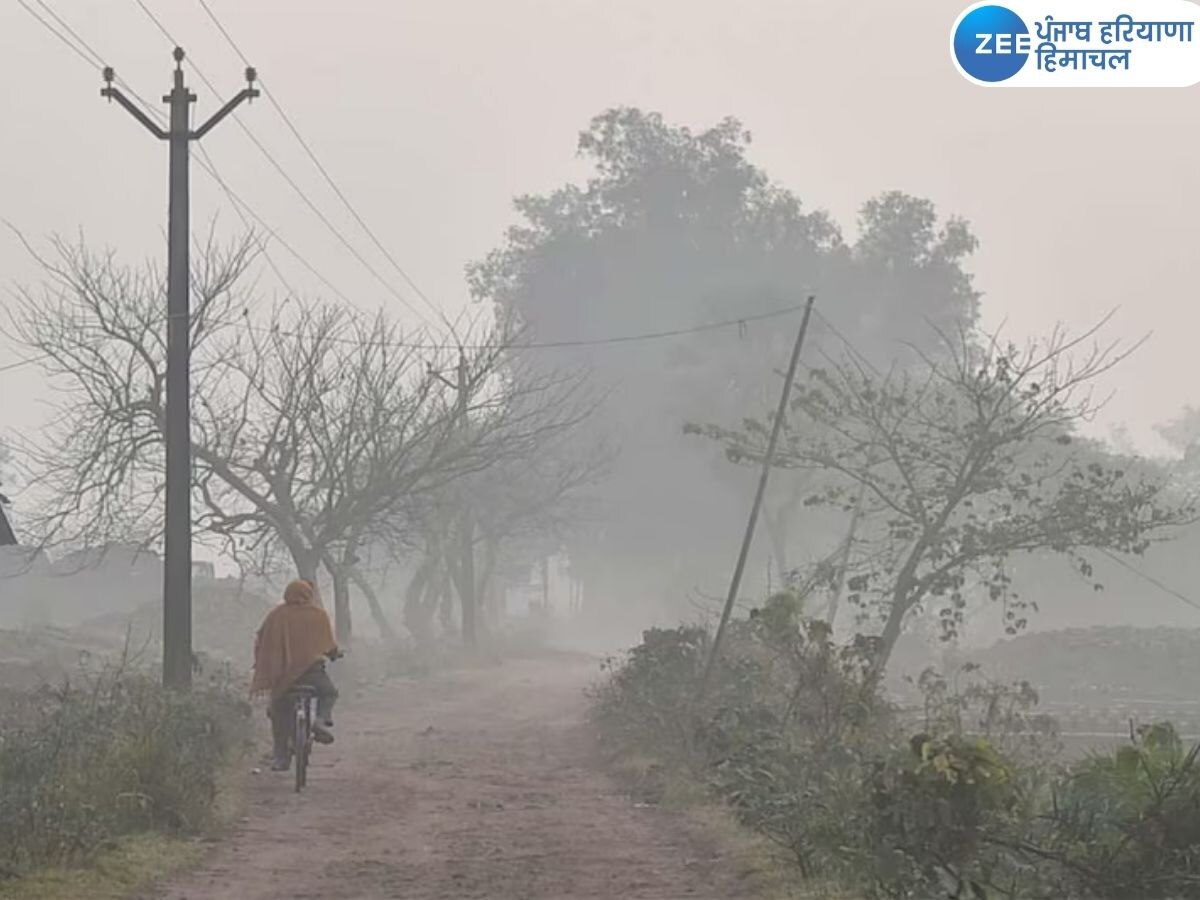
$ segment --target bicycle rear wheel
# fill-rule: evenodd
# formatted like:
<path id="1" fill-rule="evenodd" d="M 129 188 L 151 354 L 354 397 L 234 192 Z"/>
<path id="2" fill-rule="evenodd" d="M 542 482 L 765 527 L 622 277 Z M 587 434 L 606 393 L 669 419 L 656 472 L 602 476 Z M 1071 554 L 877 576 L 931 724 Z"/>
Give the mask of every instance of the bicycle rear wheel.
<path id="1" fill-rule="evenodd" d="M 307 778 L 307 767 L 310 747 L 309 732 L 309 727 L 304 704 L 300 704 L 297 709 L 294 740 L 295 752 L 295 791 L 299 792 L 306 786 Z"/>

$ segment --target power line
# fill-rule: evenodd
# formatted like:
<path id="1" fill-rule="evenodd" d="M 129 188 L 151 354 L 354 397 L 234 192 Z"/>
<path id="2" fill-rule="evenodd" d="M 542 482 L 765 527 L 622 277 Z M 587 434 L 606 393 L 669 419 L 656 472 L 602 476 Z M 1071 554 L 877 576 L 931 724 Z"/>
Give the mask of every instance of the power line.
<path id="1" fill-rule="evenodd" d="M 846 349 L 850 350 L 855 357 L 860 360 L 878 377 L 883 378 L 882 374 L 876 366 L 872 364 L 868 357 L 856 348 L 854 344 L 821 312 L 814 310 L 813 315 L 836 337 L 843 343 Z"/>
<path id="2" fill-rule="evenodd" d="M 253 229 L 245 212 L 235 200 L 227 183 L 217 172 L 211 157 L 204 145 L 200 144 L 196 147 L 205 162 L 212 170 L 212 175 L 226 195 L 247 232 L 252 232 Z M 165 25 L 143 0 L 133 0 L 157 29 L 173 47 L 180 45 Z M 261 250 L 271 269 L 290 295 L 295 295 L 296 291 L 284 275 L 265 245 L 260 243 Z M 195 62 L 193 60 L 192 68 L 215 96 L 220 93 Z M 240 126 L 246 127 L 235 114 L 235 120 Z"/>
<path id="3" fill-rule="evenodd" d="M 161 21 L 147 5 L 143 0 L 135 0 L 136 3 L 157 28 L 164 37 L 174 46 L 179 46 L 179 44 L 174 38 Z"/>
<path id="4" fill-rule="evenodd" d="M 94 57 L 94 64 L 102 68 L 104 64 L 103 58 L 99 56 L 65 20 L 61 17 L 43 0 L 36 0 L 39 6 L 73 38 Z"/>
<path id="5" fill-rule="evenodd" d="M 519 343 L 510 344 L 508 350 L 555 349 L 612 345 L 626 343 L 651 341 L 734 327 L 740 328 L 748 323 L 773 319 L 802 311 L 805 305 L 796 305 L 760 314 L 683 328 L 601 338 Z M 496 348 L 495 344 L 472 344 L 415 342 L 397 341 L 386 342 L 386 346 L 408 349 L 427 350 L 457 350 L 462 349 L 483 350 Z M 259 326 L 248 323 L 244 326 L 249 330 L 297 338 L 300 333 Z M 328 338 L 333 342 L 355 344 L 360 343 L 352 338 Z"/>
<path id="6" fill-rule="evenodd" d="M 291 189 L 327 229 L 382 286 L 423 323 L 427 324 L 425 316 L 372 265 L 328 217 L 300 186 L 248 125 L 235 114 L 233 118 L 237 125 Z M 143 0 L 133 0 L 174 47 L 180 45 L 160 18 L 156 16 Z M 191 67 L 206 86 L 216 95 L 220 93 L 214 84 L 192 59 Z M 249 67 L 250 63 L 242 56 L 243 61 Z M 229 188 L 222 184 L 227 194 Z M 263 89 L 260 80 L 259 87 Z"/>
<path id="7" fill-rule="evenodd" d="M 534 342 L 513 345 L 511 349 L 556 349 L 638 342 L 662 339 L 730 327 L 742 327 L 747 323 L 766 320 L 800 311 L 804 305 L 796 305 L 766 313 L 691 327 L 603 338 Z M 309 263 L 305 257 L 280 238 L 258 213 L 229 188 L 210 161 L 199 165 L 225 189 L 235 206 L 243 209 L 291 254 L 348 304 L 349 299 Z M 18 0 L 22 7 L 90 66 L 96 63 L 28 6 L 25 0 Z M 401 343 L 395 345 L 412 349 L 486 349 L 491 345 L 473 345 L 417 343 Z M 245 56 L 204 0 L 198 0 L 238 55 L 245 61 Z M 161 21 L 139 0 L 135 0 L 161 32 L 171 41 L 170 34 Z M 122 82 L 130 94 L 161 120 L 165 116 L 135 91 Z M 95 59 L 103 62 L 103 57 L 98 53 L 72 29 L 71 32 Z M 71 27 L 47 7 L 43 0 L 38 0 L 66 29 Z M 205 77 L 205 83 L 212 86 Z M 821 315 L 822 321 L 829 322 Z"/>
<path id="8" fill-rule="evenodd" d="M 17 0 L 21 7 L 46 29 L 86 63 L 90 67 L 95 66 L 96 62 L 77 46 L 67 37 L 39 15 L 25 0 Z"/>
<path id="9" fill-rule="evenodd" d="M 801 311 L 805 306 L 797 305 L 756 315 L 677 329 L 595 339 L 590 339 L 512 344 L 507 349 L 516 350 L 539 349 L 555 349 L 591 346 L 600 346 L 656 340 L 734 327 L 740 328 L 749 322 L 763 321 L 784 316 Z M 478 350 L 499 349 L 495 344 L 475 344 L 467 345 L 444 343 L 389 341 L 383 345 L 394 348 L 420 350 Z M 247 321 L 224 323 L 233 326 L 239 326 L 256 333 L 287 337 L 298 337 L 302 335 L 298 332 L 255 325 Z M 0 373 L 39 362 L 53 356 L 46 353 L 0 367 Z M 357 346 L 360 342 L 352 338 L 326 337 L 331 342 Z"/>
<path id="10" fill-rule="evenodd" d="M 377 248 L 424 303 L 439 317 L 444 317 L 443 313 L 422 290 L 370 227 L 318 157 L 285 110 L 264 82 L 260 78 L 259 83 L 262 91 L 321 175 L 351 215 Z M 248 59 L 230 33 L 217 16 L 207 0 L 198 0 L 202 8 L 239 58 L 248 66 Z"/>
<path id="11" fill-rule="evenodd" d="M 1131 564 L 1110 551 L 1106 550 L 1099 551 L 1118 565 L 1169 595 L 1200 611 L 1200 603 L 1192 599 Z"/>
<path id="12" fill-rule="evenodd" d="M 16 369 L 35 364 L 52 357 L 52 354 L 44 353 L 35 356 L 26 358 L 13 363 L 7 364 L 0 366 L 0 373 L 11 371 Z"/>
<path id="13" fill-rule="evenodd" d="M 227 183 L 220 175 L 211 156 L 202 143 L 196 147 L 203 160 L 200 166 L 211 169 L 210 176 L 216 180 L 248 233 L 252 233 L 254 229 L 241 203 Z M 179 46 L 178 42 L 160 19 L 143 0 L 133 0 L 172 46 Z M 296 295 L 296 291 L 273 258 L 265 243 L 260 242 L 260 247 L 269 266 L 290 295 Z M 220 93 L 212 82 L 193 60 L 192 67 L 208 88 L 216 95 Z M 240 126 L 246 127 L 235 114 L 235 120 Z"/>
<path id="14" fill-rule="evenodd" d="M 198 166 L 222 188 L 244 223 L 246 213 L 272 238 L 333 293 L 349 305 L 354 305 L 347 295 L 314 267 L 311 262 L 278 234 L 259 213 L 236 193 L 220 175 L 210 156 L 201 147 L 202 160 L 197 160 Z M 25 0 L 18 0 L 22 7 L 40 24 L 78 56 L 91 68 L 104 58 L 72 29 L 72 33 L 86 49 L 86 53 L 31 8 Z M 118 76 L 115 80 L 152 115 L 160 122 L 165 121 L 165 115 L 151 104 L 123 79 Z M 295 294 L 269 256 L 268 261 L 288 290 Z M 61 16 L 55 15 L 56 20 L 61 21 L 69 28 Z M 159 20 L 152 16 L 156 24 L 164 31 Z M 44 0 L 37 0 L 45 6 Z"/>
<path id="15" fill-rule="evenodd" d="M 253 233 L 254 230 L 245 212 L 236 200 L 232 191 L 225 180 L 220 176 L 210 155 L 204 145 L 197 145 L 197 149 L 203 161 L 198 161 L 202 168 L 206 165 L 211 169 L 210 175 L 216 180 L 240 219 L 247 233 Z M 296 290 L 285 276 L 269 251 L 265 242 L 260 241 L 259 245 L 268 265 L 289 294 L 293 296 L 297 294 Z"/>

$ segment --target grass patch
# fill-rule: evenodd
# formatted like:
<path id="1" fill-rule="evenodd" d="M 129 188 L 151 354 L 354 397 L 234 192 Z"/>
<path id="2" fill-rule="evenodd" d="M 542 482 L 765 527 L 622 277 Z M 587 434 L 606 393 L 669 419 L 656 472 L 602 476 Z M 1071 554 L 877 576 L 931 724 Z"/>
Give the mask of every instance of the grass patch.
<path id="1" fill-rule="evenodd" d="M 761 900 L 863 900 L 860 895 L 850 893 L 834 884 L 802 878 L 785 852 L 766 838 L 739 823 L 731 809 L 708 787 L 698 780 L 685 766 L 668 764 L 650 755 L 629 753 L 610 761 L 610 769 L 635 800 L 660 806 L 681 815 L 687 829 L 701 841 L 722 848 L 729 856 L 739 879 L 747 883 Z"/>
<path id="2" fill-rule="evenodd" d="M 158 832 L 144 832 L 115 839 L 97 850 L 90 858 L 69 866 L 48 866 L 16 879 L 0 882 L 0 898 L 15 900 L 131 900 L 146 896 L 154 887 L 170 877 L 198 865 L 209 851 L 209 845 L 225 833 L 245 811 L 245 788 L 252 756 L 248 743 L 241 752 L 232 755 L 216 777 L 217 791 L 213 805 L 212 817 L 200 833 L 186 837 Z"/>
<path id="3" fill-rule="evenodd" d="M 153 672 L 139 669 L 126 658 L 63 682 L 8 696 L 0 707 L 0 897 L 126 897 L 149 882 L 190 863 L 201 850 L 198 841 L 227 826 L 239 803 L 250 722 L 239 677 L 228 671 L 208 673 L 186 694 L 164 690 Z"/>
<path id="4" fill-rule="evenodd" d="M 150 887 L 172 873 L 196 864 L 204 855 L 205 849 L 200 841 L 180 839 L 152 832 L 119 839 L 112 846 L 98 852 L 86 867 L 44 869 L 23 878 L 0 883 L 0 896 L 14 900 L 102 900 L 127 900 Z"/>

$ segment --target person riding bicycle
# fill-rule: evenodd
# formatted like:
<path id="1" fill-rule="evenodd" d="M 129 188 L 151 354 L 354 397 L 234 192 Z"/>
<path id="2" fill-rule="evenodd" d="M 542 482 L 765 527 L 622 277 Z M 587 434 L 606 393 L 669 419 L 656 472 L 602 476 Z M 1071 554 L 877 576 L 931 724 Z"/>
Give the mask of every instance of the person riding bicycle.
<path id="1" fill-rule="evenodd" d="M 292 703 L 288 693 L 295 686 L 307 685 L 315 689 L 317 700 L 316 720 L 313 724 L 313 739 L 326 744 L 333 742 L 331 712 L 339 693 L 325 669 L 325 659 L 336 659 L 340 654 L 328 615 L 318 602 L 315 586 L 309 580 L 299 579 L 288 584 L 284 592 L 283 601 L 270 611 L 256 634 L 252 693 L 270 695 L 268 715 L 272 722 L 273 744 L 273 770 L 286 771 L 290 766 L 288 742 L 292 724 Z"/>

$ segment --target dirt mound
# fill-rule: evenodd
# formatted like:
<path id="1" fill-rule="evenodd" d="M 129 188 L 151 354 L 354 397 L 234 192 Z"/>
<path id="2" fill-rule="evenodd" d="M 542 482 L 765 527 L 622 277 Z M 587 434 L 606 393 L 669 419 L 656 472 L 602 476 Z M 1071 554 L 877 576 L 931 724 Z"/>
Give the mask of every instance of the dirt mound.
<path id="1" fill-rule="evenodd" d="M 123 641 L 100 630 L 88 629 L 37 628 L 18 630 L 0 630 L 0 683 L 5 691 L 26 689 L 42 683 L 58 681 L 79 670 L 80 664 L 94 658 L 118 654 L 122 651 Z"/>
<path id="2" fill-rule="evenodd" d="M 968 655 L 994 677 L 1028 679 L 1047 700 L 1080 701 L 1091 699 L 1102 702 L 1125 697 L 1181 700 L 1194 699 L 1200 680 L 1200 629 L 1097 627 L 1026 634 Z"/>
<path id="3" fill-rule="evenodd" d="M 272 604 L 265 596 L 241 588 L 236 580 L 222 580 L 196 584 L 193 589 L 193 646 L 197 652 L 242 665 L 248 665 L 252 652 L 254 635 Z M 113 636 L 129 633 L 132 645 L 149 649 L 160 646 L 162 623 L 161 601 L 155 600 L 141 605 L 131 613 L 113 613 L 87 621 L 86 627 Z"/>

